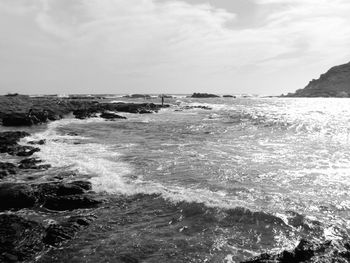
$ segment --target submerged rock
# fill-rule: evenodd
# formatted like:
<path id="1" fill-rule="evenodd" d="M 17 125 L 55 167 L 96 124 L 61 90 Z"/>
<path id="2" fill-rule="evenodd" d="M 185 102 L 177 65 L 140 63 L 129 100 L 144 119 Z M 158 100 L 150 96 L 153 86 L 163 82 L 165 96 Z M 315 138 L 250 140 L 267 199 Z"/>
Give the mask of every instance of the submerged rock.
<path id="1" fill-rule="evenodd" d="M 46 230 L 46 234 L 44 240 L 45 243 L 53 246 L 57 246 L 61 244 L 63 242 L 70 239 L 74 238 L 77 232 L 85 228 L 90 225 L 92 221 L 96 218 L 96 216 L 92 214 L 88 214 L 90 215 L 75 216 L 71 217 L 66 221 L 61 223 L 56 223 L 49 225 L 49 226 Z"/>
<path id="2" fill-rule="evenodd" d="M 35 256 L 43 250 L 44 246 L 43 239 L 45 235 L 45 231 L 44 227 L 40 224 L 36 222 L 27 220 L 23 218 L 16 215 L 8 214 L 0 214 L 0 262 L 11 262 L 26 261 L 33 260 Z"/>

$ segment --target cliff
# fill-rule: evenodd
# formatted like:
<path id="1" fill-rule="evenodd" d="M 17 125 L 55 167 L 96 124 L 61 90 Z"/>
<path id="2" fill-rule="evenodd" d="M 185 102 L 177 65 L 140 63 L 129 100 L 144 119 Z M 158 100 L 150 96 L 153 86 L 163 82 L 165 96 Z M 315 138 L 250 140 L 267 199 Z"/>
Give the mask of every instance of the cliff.
<path id="1" fill-rule="evenodd" d="M 285 97 L 350 97 L 350 61 L 349 63 L 333 67 L 325 73 L 321 75 L 319 79 L 314 79 L 303 89 L 299 89 L 294 93 L 290 93 Z"/>

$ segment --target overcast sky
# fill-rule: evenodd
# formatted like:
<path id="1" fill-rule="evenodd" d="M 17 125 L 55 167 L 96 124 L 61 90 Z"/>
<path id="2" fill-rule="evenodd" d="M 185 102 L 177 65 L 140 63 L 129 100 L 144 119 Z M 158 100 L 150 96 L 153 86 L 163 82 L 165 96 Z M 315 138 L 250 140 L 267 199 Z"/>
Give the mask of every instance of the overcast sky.
<path id="1" fill-rule="evenodd" d="M 276 94 L 291 92 L 304 87 L 311 80 L 335 65 L 350 62 L 350 0 L 129 0 L 0 0 L 0 93 L 15 92 L 35 94 L 68 93 L 190 93 L 194 92 Z"/>

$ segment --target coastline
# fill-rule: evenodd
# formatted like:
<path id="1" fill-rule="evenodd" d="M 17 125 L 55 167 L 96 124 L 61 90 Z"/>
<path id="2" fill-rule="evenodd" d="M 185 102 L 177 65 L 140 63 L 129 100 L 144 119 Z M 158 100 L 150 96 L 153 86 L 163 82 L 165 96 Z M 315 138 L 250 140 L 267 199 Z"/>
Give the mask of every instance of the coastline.
<path id="1" fill-rule="evenodd" d="M 2 207 L 1 223 L 4 233 L 8 233 L 7 239 L 11 241 L 11 236 L 16 236 L 11 228 L 13 222 L 21 226 L 21 232 L 34 233 L 24 240 L 26 247 L 6 247 L 7 251 L 2 254 L 4 261 L 14 262 L 23 260 L 31 260 L 40 255 L 42 256 L 39 262 L 52 262 L 53 258 L 42 254 L 52 247 L 59 247 L 76 236 L 84 233 L 83 229 L 96 226 L 94 222 L 99 220 L 99 214 L 104 213 L 111 207 L 119 209 L 114 216 L 114 220 L 120 223 L 131 218 L 124 216 L 117 217 L 118 213 L 122 214 L 131 209 L 136 211 L 135 204 L 146 206 L 152 202 L 161 208 L 159 214 L 155 213 L 153 219 L 168 212 L 170 227 L 177 229 L 183 228 L 182 232 L 191 231 L 202 231 L 209 223 L 203 220 L 211 210 L 199 203 L 190 203 L 170 204 L 157 194 L 153 195 L 138 194 L 132 197 L 114 197 L 113 202 L 110 197 L 91 192 L 91 185 L 88 181 L 76 180 L 80 175 L 72 173 L 59 174 L 51 182 L 39 183 L 19 183 L 1 184 L 1 190 L 2 198 L 8 198 L 9 202 L 3 203 L 9 206 Z M 315 260 L 319 257 L 347 259 L 349 254 L 347 242 L 322 242 L 318 243 L 302 240 L 298 246 L 292 251 L 278 254 L 264 254 L 247 262 L 268 262 L 272 260 L 278 262 L 302 262 L 306 260 Z M 37 151 L 43 141 L 32 142 L 33 146 L 18 144 L 19 139 L 28 134 L 20 133 L 13 133 L 6 137 L 7 141 L 6 152 L 15 155 L 20 154 L 21 161 L 14 166 L 8 165 L 4 169 L 12 176 L 16 177 L 27 171 L 29 177 L 33 171 L 47 171 L 50 167 L 41 165 L 40 160 L 33 160 L 30 156 Z M 247 216 L 253 216 L 257 222 L 267 216 L 263 214 L 253 214 L 249 211 L 242 211 L 237 208 L 230 211 L 223 210 L 227 215 L 221 223 L 232 227 Z M 155 253 L 151 245 L 142 244 L 148 249 L 127 254 L 116 255 L 117 262 L 139 262 L 150 253 Z M 90 108 L 83 102 L 84 108 L 75 108 L 77 118 L 90 117 L 97 113 L 101 113 L 100 107 L 96 107 L 95 102 Z M 127 106 L 120 103 L 116 106 L 103 106 L 103 110 L 109 109 L 131 110 L 133 114 L 147 112 L 140 112 L 134 109 L 140 107 L 141 111 L 150 109 L 143 104 L 139 105 L 133 104 Z M 178 220 L 182 215 L 186 218 L 195 217 L 202 223 L 202 227 L 183 223 Z M 197 246 L 196 250 L 206 253 L 207 246 Z M 14 197 L 21 196 L 15 206 L 13 207 Z M 53 256 L 58 250 L 52 249 Z M 113 115 L 111 119 L 120 119 Z M 19 240 L 13 240 L 13 245 Z M 205 107 L 200 109 L 209 110 Z M 284 223 L 278 221 L 279 225 Z M 117 208 L 114 203 L 118 203 Z M 175 249 L 173 253 L 177 253 Z"/>

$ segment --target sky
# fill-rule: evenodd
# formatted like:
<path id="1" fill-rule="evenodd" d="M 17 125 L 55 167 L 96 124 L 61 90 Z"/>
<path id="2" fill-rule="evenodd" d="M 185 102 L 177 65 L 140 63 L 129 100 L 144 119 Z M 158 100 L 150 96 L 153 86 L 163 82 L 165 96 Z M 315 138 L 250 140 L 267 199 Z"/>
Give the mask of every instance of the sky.
<path id="1" fill-rule="evenodd" d="M 311 79 L 316 78 L 333 66 L 350 62 L 350 0 L 344 0 L 73 0 L 0 0 L 0 94 L 16 92 L 24 94 L 76 94 L 111 93 L 115 94 L 150 93 L 188 94 L 195 92 L 206 92 L 220 94 L 236 94 L 243 93 L 269 95 L 277 95 L 305 87 Z"/>

